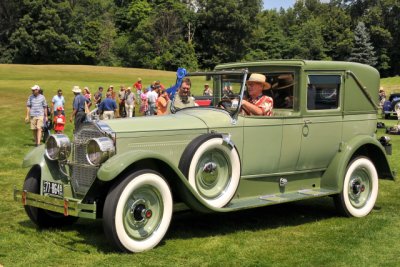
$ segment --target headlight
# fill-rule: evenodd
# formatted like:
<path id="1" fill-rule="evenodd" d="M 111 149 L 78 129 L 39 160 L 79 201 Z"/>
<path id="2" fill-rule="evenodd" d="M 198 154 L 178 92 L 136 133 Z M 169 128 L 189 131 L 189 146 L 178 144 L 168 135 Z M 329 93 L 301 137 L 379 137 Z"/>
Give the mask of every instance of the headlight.
<path id="1" fill-rule="evenodd" d="M 115 149 L 114 145 L 113 140 L 107 137 L 101 137 L 99 138 L 94 138 L 90 140 L 89 141 L 87 145 L 87 151 L 86 149 L 87 154 L 86 156 L 89 163 L 96 166 L 99 165 L 104 162 L 113 155 L 115 154 Z"/>
<path id="2" fill-rule="evenodd" d="M 48 137 L 45 147 L 46 147 L 46 156 L 51 160 L 63 160 L 67 159 L 70 154 L 71 150 L 71 146 L 69 138 L 65 135 L 61 134 L 53 134 Z"/>

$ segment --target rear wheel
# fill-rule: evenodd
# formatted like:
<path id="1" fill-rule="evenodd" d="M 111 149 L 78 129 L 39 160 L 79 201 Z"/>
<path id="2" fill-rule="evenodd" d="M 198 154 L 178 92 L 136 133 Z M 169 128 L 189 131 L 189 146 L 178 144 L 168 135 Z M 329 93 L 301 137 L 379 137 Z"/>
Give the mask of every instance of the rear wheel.
<path id="1" fill-rule="evenodd" d="M 339 211 L 344 215 L 350 217 L 363 217 L 370 213 L 374 206 L 377 198 L 378 190 L 378 175 L 375 167 L 371 160 L 365 157 L 359 157 L 351 161 L 349 164 L 345 175 L 343 189 L 341 193 L 335 197 L 335 203 Z"/>
<path id="2" fill-rule="evenodd" d="M 111 189 L 106 199 L 103 214 L 103 225 L 106 236 L 118 247 L 122 250 L 130 252 L 139 252 L 151 249 L 157 245 L 162 239 L 166 233 L 172 217 L 173 204 L 171 191 L 167 183 L 160 174 L 151 170 L 141 170 L 128 175 Z"/>
<path id="3" fill-rule="evenodd" d="M 26 205 L 25 204 L 24 208 L 28 216 L 31 220 L 33 222 L 40 228 L 59 227 L 67 225 L 71 225 L 77 221 L 78 217 L 68 216 L 64 216 L 63 214 L 57 213 L 43 209 Z M 37 173 L 31 172 L 26 178 L 22 189 L 33 193 L 40 194 L 40 178 Z"/>

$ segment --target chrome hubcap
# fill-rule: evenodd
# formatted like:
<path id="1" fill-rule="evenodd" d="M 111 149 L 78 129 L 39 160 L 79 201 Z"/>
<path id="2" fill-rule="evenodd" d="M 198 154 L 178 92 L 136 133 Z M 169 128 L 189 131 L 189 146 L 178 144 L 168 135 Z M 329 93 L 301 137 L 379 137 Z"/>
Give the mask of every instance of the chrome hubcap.
<path id="1" fill-rule="evenodd" d="M 363 207 L 367 202 L 370 196 L 371 192 L 371 184 L 369 176 L 367 171 L 362 168 L 355 170 L 350 179 L 348 187 L 348 191 L 349 199 L 352 205 L 353 206 L 357 208 Z"/>

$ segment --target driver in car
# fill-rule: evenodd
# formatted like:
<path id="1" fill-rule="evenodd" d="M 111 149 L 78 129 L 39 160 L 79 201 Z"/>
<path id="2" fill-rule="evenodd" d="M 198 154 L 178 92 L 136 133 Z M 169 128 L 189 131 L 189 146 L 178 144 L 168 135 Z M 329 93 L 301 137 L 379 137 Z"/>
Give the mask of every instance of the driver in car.
<path id="1" fill-rule="evenodd" d="M 250 77 L 246 83 L 249 97 L 243 100 L 241 107 L 245 115 L 271 116 L 272 116 L 273 103 L 273 99 L 269 96 L 263 95 L 263 90 L 267 90 L 271 88 L 271 86 L 266 80 L 266 76 L 262 74 L 252 73 Z"/>

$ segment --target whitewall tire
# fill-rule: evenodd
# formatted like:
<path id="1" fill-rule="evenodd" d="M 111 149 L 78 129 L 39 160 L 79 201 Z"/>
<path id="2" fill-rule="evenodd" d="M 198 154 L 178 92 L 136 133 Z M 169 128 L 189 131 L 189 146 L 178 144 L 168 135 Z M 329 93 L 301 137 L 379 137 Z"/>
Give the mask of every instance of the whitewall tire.
<path id="1" fill-rule="evenodd" d="M 151 249 L 157 245 L 164 237 L 168 229 L 172 217 L 173 203 L 171 191 L 167 183 L 159 173 L 149 170 L 144 170 L 132 173 L 111 189 L 105 201 L 103 216 L 104 229 L 107 237 L 123 250 L 131 252 L 140 252 Z"/>
<path id="2" fill-rule="evenodd" d="M 343 190 L 339 195 L 335 197 L 335 203 L 340 212 L 345 215 L 351 217 L 363 217 L 370 213 L 374 206 L 378 195 L 378 175 L 375 167 L 371 160 L 365 157 L 358 157 L 349 163 L 344 179 Z"/>
<path id="3" fill-rule="evenodd" d="M 203 200 L 213 207 L 218 208 L 224 207 L 233 198 L 238 186 L 240 178 L 240 161 L 239 156 L 235 148 L 225 143 L 222 137 L 215 135 L 207 135 L 197 140 L 186 149 L 183 156 L 186 159 L 180 163 L 181 169 L 187 177 L 190 184 Z"/>

